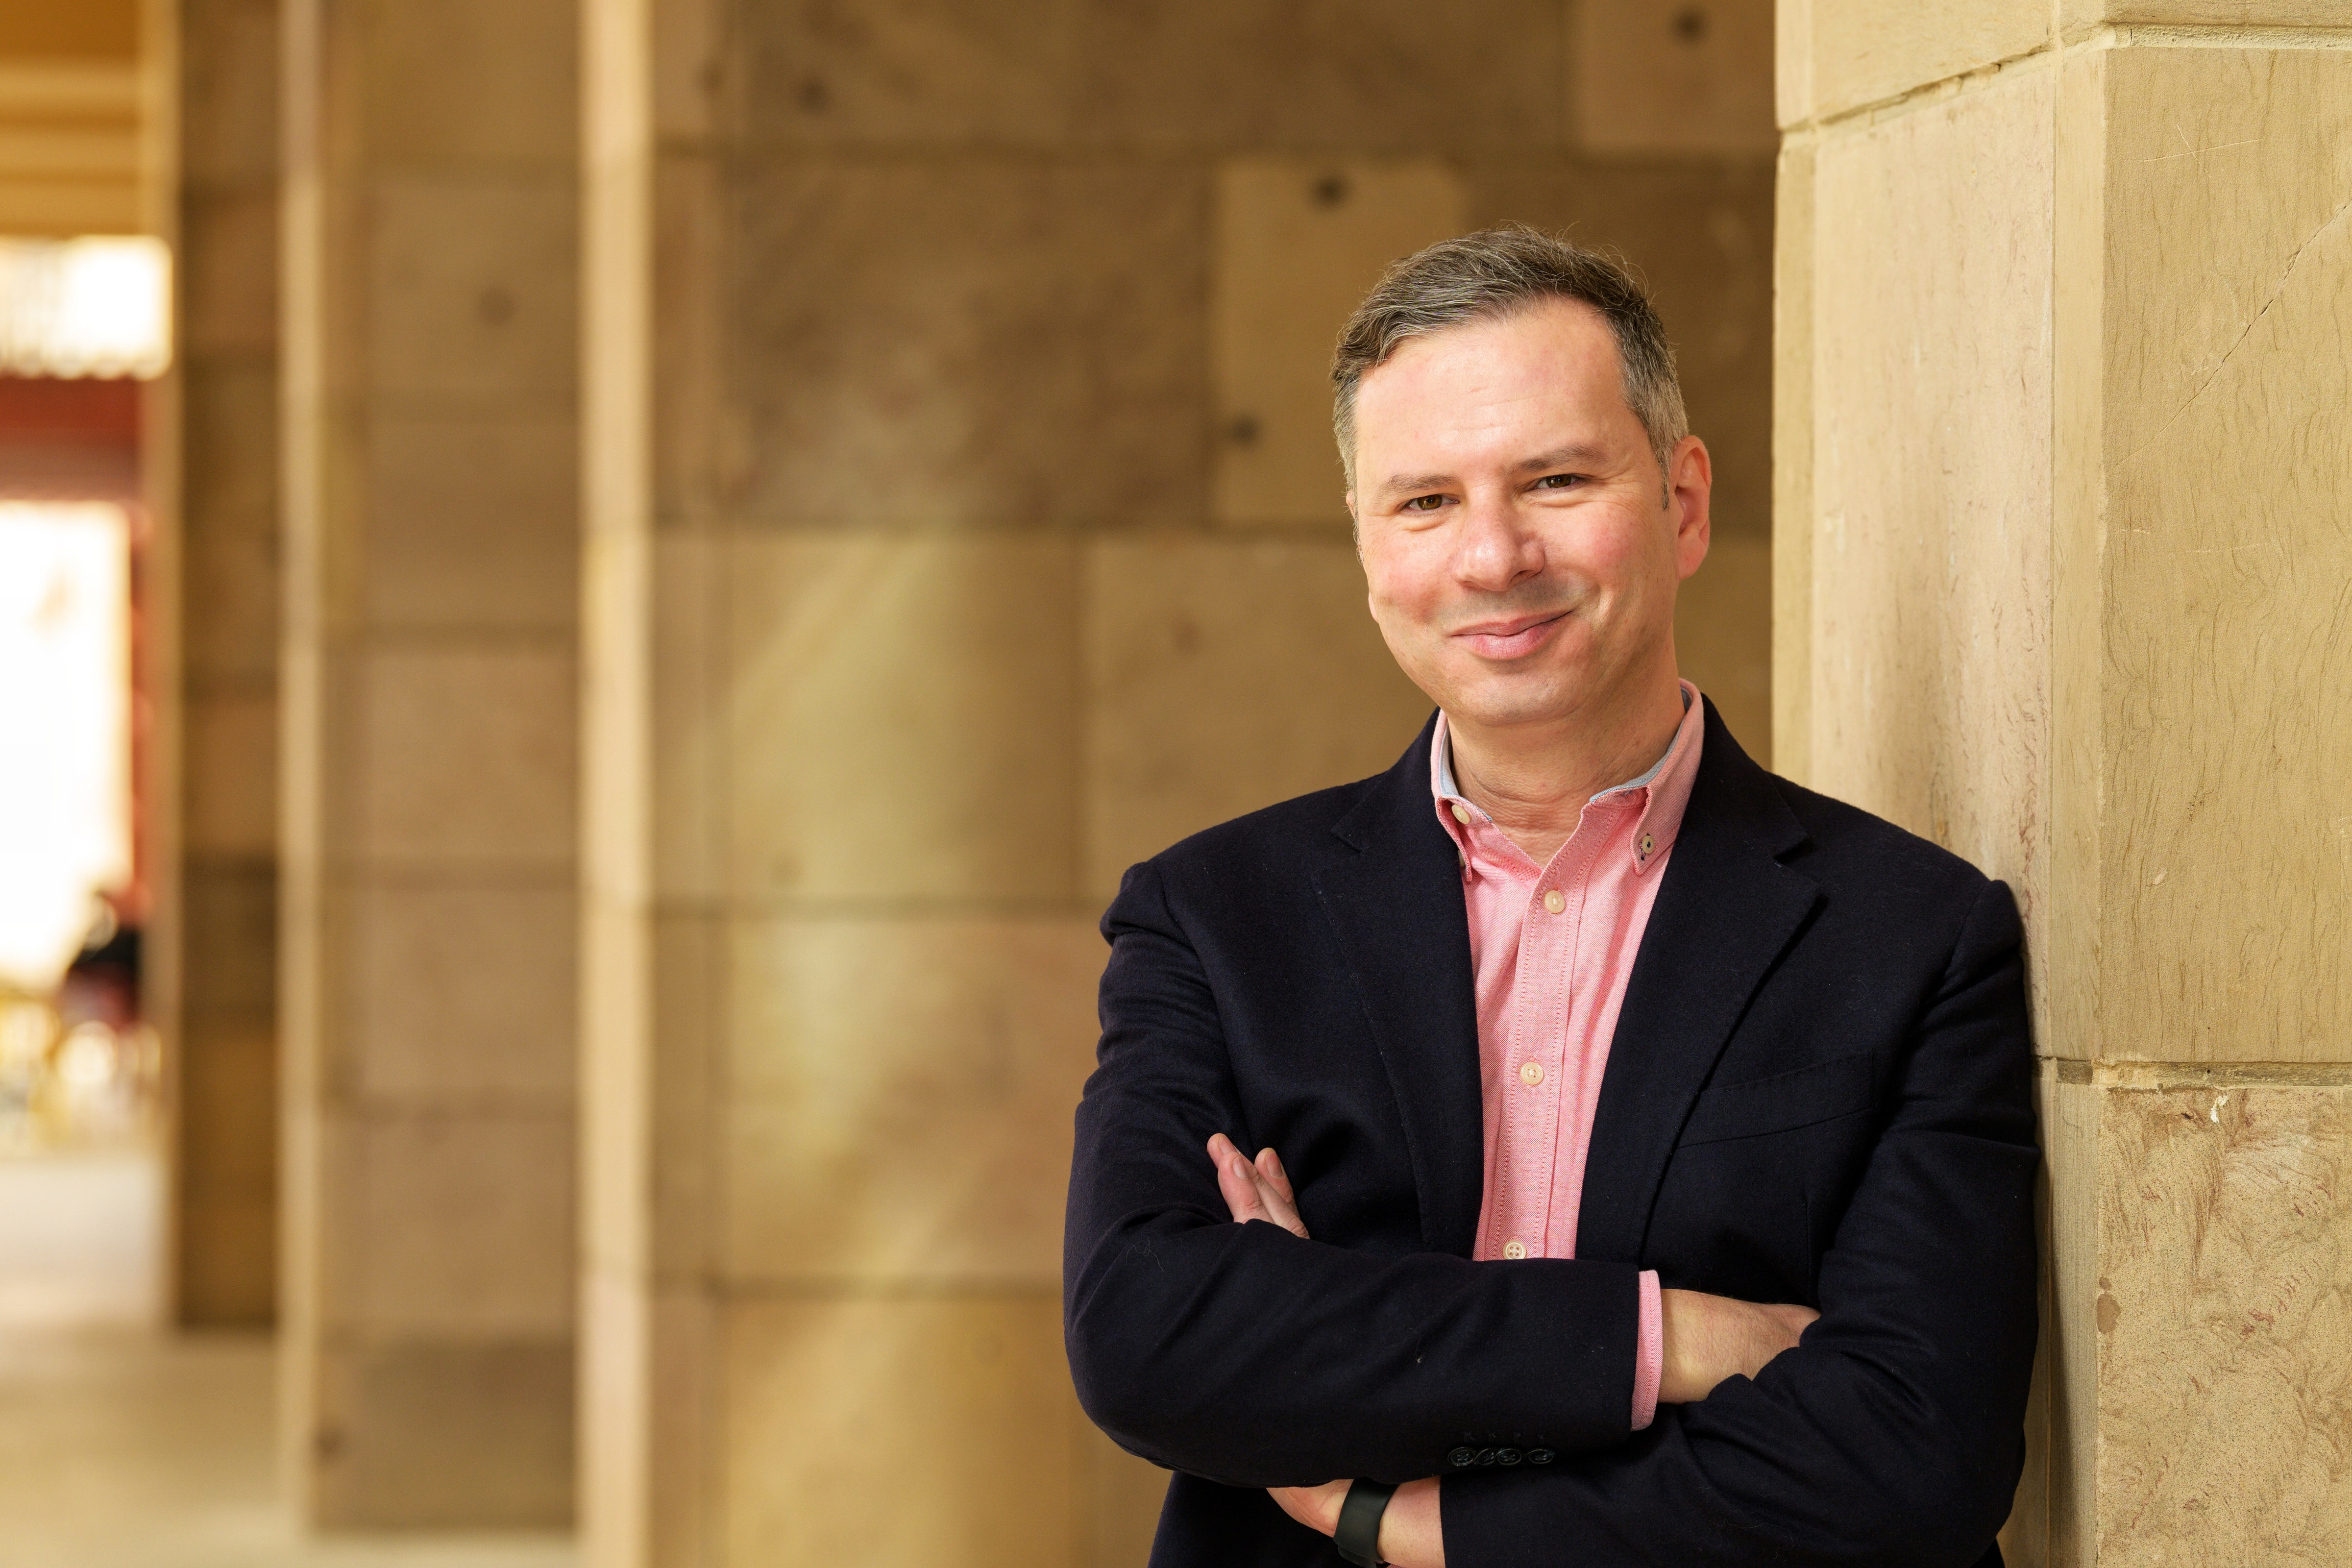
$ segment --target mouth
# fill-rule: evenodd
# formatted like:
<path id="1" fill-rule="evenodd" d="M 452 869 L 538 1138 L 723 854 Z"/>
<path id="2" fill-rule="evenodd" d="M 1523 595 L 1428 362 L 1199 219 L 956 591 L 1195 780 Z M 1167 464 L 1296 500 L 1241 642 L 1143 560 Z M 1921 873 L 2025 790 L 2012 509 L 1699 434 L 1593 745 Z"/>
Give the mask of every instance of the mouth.
<path id="1" fill-rule="evenodd" d="M 1574 612 L 1565 609 L 1550 613 L 1486 621 L 1458 629 L 1450 635 L 1481 658 L 1497 660 L 1516 659 L 1535 652 L 1549 640 L 1558 627 Z"/>

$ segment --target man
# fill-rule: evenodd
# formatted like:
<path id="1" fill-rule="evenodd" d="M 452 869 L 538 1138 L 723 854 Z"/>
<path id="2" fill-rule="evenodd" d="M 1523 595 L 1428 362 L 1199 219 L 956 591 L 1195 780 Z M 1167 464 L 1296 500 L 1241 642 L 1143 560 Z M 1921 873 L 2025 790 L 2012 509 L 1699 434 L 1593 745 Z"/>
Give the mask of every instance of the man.
<path id="1" fill-rule="evenodd" d="M 1394 657 L 1439 710 L 1390 773 L 1225 823 L 1130 869 L 1107 915 L 1100 1060 L 1080 1106 L 1065 1255 L 1066 1344 L 1084 1407 L 1124 1447 L 1173 1469 L 1154 1565 L 1755 1563 L 1990 1564 L 2018 1475 L 2035 1318 L 2030 1052 L 2017 918 L 2008 889 L 1929 844 L 1759 770 L 1675 668 L 1674 598 L 1708 548 L 1709 457 L 1685 424 L 1664 333 L 1638 285 L 1605 258 L 1517 227 L 1441 243 L 1393 268 L 1345 329 L 1335 361 L 1336 423 L 1371 610 Z"/>

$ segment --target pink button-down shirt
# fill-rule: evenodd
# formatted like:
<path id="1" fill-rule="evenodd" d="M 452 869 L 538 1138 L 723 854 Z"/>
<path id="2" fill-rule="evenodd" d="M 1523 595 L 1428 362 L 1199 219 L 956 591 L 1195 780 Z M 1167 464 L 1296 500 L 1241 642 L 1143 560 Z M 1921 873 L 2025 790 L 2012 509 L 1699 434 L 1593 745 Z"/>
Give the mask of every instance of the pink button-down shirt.
<path id="1" fill-rule="evenodd" d="M 1484 1104 L 1485 1181 L 1475 1258 L 1572 1258 L 1594 1111 L 1624 992 L 1689 795 L 1703 741 L 1703 709 L 1696 688 L 1684 681 L 1685 717 L 1666 752 L 1648 773 L 1591 797 L 1568 841 L 1540 868 L 1455 787 L 1447 721 L 1438 718 L 1432 751 L 1432 785 L 1440 819 L 1460 850 L 1475 983 Z M 1662 1372 L 1661 1297 L 1656 1273 L 1643 1270 L 1641 1282 L 1632 1426 L 1639 1431 L 1654 1419 Z"/>

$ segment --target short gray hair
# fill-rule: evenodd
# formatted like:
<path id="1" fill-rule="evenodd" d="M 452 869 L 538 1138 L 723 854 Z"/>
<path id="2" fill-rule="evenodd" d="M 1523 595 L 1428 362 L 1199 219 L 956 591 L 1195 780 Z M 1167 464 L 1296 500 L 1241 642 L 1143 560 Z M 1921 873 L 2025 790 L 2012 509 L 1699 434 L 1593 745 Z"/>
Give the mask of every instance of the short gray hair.
<path id="1" fill-rule="evenodd" d="M 1439 242 L 1391 265 L 1343 327 L 1333 356 L 1334 427 L 1349 488 L 1355 484 L 1355 399 L 1363 376 L 1391 358 L 1406 341 L 1468 323 L 1506 316 L 1551 299 L 1577 300 L 1595 309 L 1609 324 L 1619 352 L 1624 400 L 1644 428 L 1664 476 L 1674 447 L 1689 432 L 1672 347 L 1645 289 L 1622 259 L 1516 223 Z"/>

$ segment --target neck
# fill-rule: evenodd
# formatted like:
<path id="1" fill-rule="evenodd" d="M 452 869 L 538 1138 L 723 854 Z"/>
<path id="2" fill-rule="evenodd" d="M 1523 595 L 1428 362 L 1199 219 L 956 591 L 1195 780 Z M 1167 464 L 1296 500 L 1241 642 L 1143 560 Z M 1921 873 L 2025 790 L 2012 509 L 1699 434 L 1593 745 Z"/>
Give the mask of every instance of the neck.
<path id="1" fill-rule="evenodd" d="M 1588 710 L 1536 723 L 1489 725 L 1447 713 L 1454 777 L 1462 794 L 1486 813 L 1501 832 L 1539 865 L 1546 865 L 1571 834 L 1591 796 L 1643 773 L 1661 759 L 1684 717 L 1679 684 L 1670 665 L 1661 680 L 1648 681 L 1604 710 Z"/>

